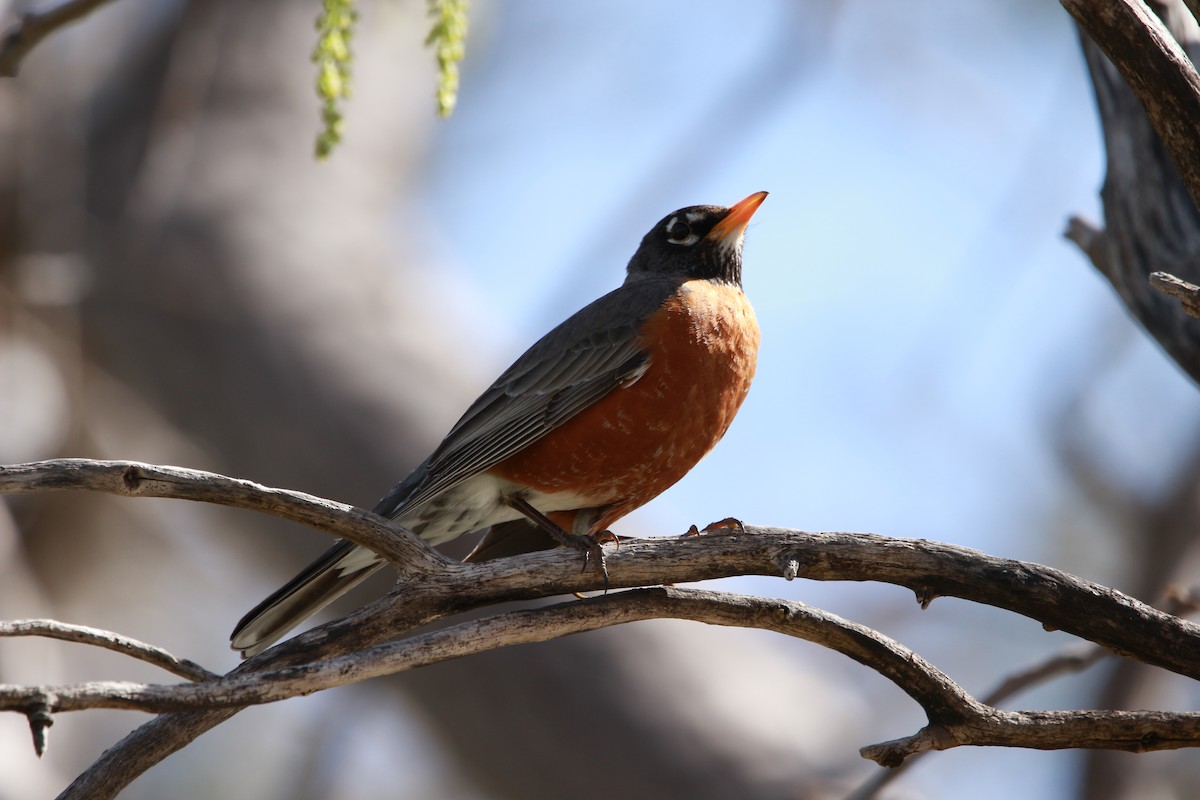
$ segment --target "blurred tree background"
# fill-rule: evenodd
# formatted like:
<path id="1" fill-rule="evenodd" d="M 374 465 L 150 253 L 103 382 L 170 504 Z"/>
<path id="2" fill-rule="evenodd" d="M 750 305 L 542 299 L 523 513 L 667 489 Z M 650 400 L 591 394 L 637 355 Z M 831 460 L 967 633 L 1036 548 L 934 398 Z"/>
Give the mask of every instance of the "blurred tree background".
<path id="1" fill-rule="evenodd" d="M 439 122 L 424 2 L 363 2 L 344 140 L 326 163 L 311 156 L 320 117 L 309 59 L 318 4 L 274 0 L 120 0 L 44 43 L 0 90 L 0 463 L 77 455 L 199 467 L 368 506 L 425 456 L 471 399 L 536 336 L 622 279 L 624 263 L 649 225 L 672 208 L 773 192 L 748 235 L 746 281 L 765 334 L 756 386 L 725 442 L 680 485 L 618 526 L 619 533 L 670 534 L 732 514 L 754 523 L 932 538 L 1053 565 L 1155 602 L 1170 583 L 1195 583 L 1200 399 L 1061 232 L 1072 213 L 1098 218 L 1103 156 L 1090 86 L 1071 19 L 1056 3 L 838 0 L 558 3 L 547 0 L 476 0 L 456 115 Z M 840 797 L 874 772 L 856 748 L 917 729 L 920 710 L 877 675 L 814 647 L 763 634 L 657 621 L 501 652 L 242 713 L 136 781 L 125 797 L 381 798 Z M 243 513 L 178 502 L 57 494 L 10 498 L 0 505 L 0 617 L 47 617 L 117 630 L 222 671 L 236 663 L 226 636 L 239 615 L 329 544 L 322 535 Z M 1071 643 L 1026 620 L 944 599 L 923 612 L 898 588 L 746 579 L 724 586 L 818 604 L 900 638 L 976 694 Z M 1200 781 L 1195 753 L 1094 754 L 965 749 L 933 755 L 889 789 L 884 797 L 1185 798 Z M 144 716 L 119 711 L 60 717 L 44 760 L 34 759 L 24 719 L 0 717 L 0 799 L 50 797 Z M 1197 707 L 1195 686 L 1110 663 L 1015 700 L 1013 707 Z M 116 656 L 52 642 L 0 641 L 0 681 L 50 683 L 98 679 L 165 680 L 164 675 Z M 0 21 L 7 26 L 22 4 L 0 1 Z"/>

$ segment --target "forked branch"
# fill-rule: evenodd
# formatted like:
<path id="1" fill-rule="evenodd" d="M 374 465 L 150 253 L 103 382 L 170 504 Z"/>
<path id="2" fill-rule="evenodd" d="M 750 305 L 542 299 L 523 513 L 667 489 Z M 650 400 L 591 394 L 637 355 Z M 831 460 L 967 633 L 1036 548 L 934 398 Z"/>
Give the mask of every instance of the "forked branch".
<path id="1" fill-rule="evenodd" d="M 304 664 L 178 685 L 97 682 L 65 686 L 28 687 L 0 686 L 0 710 L 48 709 L 51 713 L 110 707 L 155 712 L 210 710 L 273 702 L 512 645 L 540 642 L 572 634 L 640 620 L 672 618 L 725 626 L 765 629 L 821 644 L 881 673 L 922 705 L 930 724 L 911 737 L 864 748 L 861 754 L 885 766 L 895 766 L 914 753 L 974 744 L 1055 749 L 1088 747 L 1140 751 L 1188 747 L 1200 745 L 1200 714 L 1171 714 L 1156 712 L 1005 712 L 979 702 L 917 654 L 869 628 L 794 601 L 777 600 L 692 589 L 661 587 L 635 590 L 473 620 L 346 655 Z"/>
<path id="2" fill-rule="evenodd" d="M 0 467 L 0 494 L 70 489 L 208 501 L 265 512 L 309 525 L 384 552 L 402 571 L 398 589 L 346 616 L 283 642 L 219 678 L 195 671 L 195 682 L 170 686 L 122 683 L 0 688 L 0 708 L 41 716 L 84 708 L 115 707 L 165 713 L 110 750 L 62 796 L 110 797 L 141 772 L 246 705 L 272 701 L 513 644 L 538 641 L 635 620 L 669 617 L 722 625 L 761 628 L 813 641 L 841 652 L 886 676 L 923 706 L 930 724 L 912 736 L 863 749 L 863 755 L 890 766 L 916 752 L 967 745 L 994 745 L 1044 748 L 1085 747 L 1142 750 L 1200 745 L 1200 715 L 1151 712 L 1008 712 L 979 702 L 913 652 L 870 629 L 795 602 L 672 588 L 640 588 L 751 574 L 826 580 L 881 581 L 907 587 L 923 605 L 938 596 L 954 596 L 1003 608 L 1089 640 L 1110 650 L 1194 678 L 1200 677 L 1200 627 L 1103 586 L 1040 565 L 1004 559 L 949 544 L 855 533 L 813 533 L 773 528 L 726 529 L 698 536 L 624 540 L 608 553 L 609 589 L 638 589 L 458 623 L 432 633 L 412 634 L 417 625 L 503 601 L 539 598 L 604 588 L 604 578 L 592 571 L 579 573 L 577 554 L 561 550 L 465 565 L 442 558 L 402 529 L 367 512 L 317 498 L 198 471 L 125 462 L 64 460 Z M 45 633 L 64 639 L 63 630 L 45 628 Z M 110 639 L 92 635 L 94 645 Z"/>

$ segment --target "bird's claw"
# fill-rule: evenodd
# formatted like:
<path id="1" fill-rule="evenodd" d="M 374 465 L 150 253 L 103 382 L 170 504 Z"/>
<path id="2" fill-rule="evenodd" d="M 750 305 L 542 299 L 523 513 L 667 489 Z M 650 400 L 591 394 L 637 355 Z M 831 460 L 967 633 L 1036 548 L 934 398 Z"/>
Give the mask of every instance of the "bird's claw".
<path id="1" fill-rule="evenodd" d="M 707 525 L 702 529 L 698 529 L 696 525 L 691 525 L 683 537 L 696 536 L 720 530 L 735 530 L 741 533 L 745 533 L 745 527 L 743 523 L 740 519 L 733 517 L 727 517 Z"/>
<path id="2" fill-rule="evenodd" d="M 573 535 L 569 534 L 563 543 L 580 551 L 584 557 L 581 573 L 586 572 L 590 563 L 594 563 L 604 579 L 606 588 L 609 582 L 606 560 L 601 542 L 606 540 L 600 535 Z M 609 535 L 616 539 L 611 533 L 605 531 L 600 533 Z"/>

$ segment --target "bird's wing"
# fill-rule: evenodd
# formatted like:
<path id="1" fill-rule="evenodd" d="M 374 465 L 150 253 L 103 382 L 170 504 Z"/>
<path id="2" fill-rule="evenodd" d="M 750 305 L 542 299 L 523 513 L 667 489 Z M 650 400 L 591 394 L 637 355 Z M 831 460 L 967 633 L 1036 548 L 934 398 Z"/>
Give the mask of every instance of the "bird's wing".
<path id="1" fill-rule="evenodd" d="M 582 309 L 534 344 L 474 402 L 431 456 L 412 475 L 392 489 L 374 509 L 377 514 L 394 517 L 442 493 L 462 481 L 487 469 L 535 442 L 644 369 L 649 357 L 639 341 L 642 323 L 679 288 L 678 279 L 658 278 L 629 282 Z"/>

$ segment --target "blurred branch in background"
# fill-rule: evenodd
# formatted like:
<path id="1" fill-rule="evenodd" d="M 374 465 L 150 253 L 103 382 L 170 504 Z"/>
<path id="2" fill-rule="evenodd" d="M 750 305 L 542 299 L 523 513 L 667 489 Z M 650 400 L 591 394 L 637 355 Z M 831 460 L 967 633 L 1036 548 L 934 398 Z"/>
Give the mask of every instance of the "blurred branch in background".
<path id="1" fill-rule="evenodd" d="M 1107 169 L 1102 193 L 1105 215 L 1104 229 L 1074 219 L 1067 233 L 1089 256 L 1132 313 L 1194 381 L 1200 382 L 1200 328 L 1180 307 L 1150 285 L 1149 275 L 1163 271 L 1189 282 L 1200 282 L 1200 219 L 1195 198 L 1200 198 L 1200 79 L 1184 51 L 1195 59 L 1200 41 L 1196 20 L 1180 0 L 1152 4 L 1160 16 L 1146 18 L 1139 12 L 1147 7 L 1140 1 L 1063 0 L 1083 30 L 1082 45 L 1094 87 L 1107 153 Z"/>
<path id="2" fill-rule="evenodd" d="M 34 47 L 49 35 L 72 23 L 79 21 L 96 9 L 113 0 L 68 0 L 42 12 L 27 12 L 0 37 L 0 77 L 14 77 L 18 74 L 22 61 Z"/>
<path id="3" fill-rule="evenodd" d="M 1145 109 L 1146 115 L 1171 157 L 1194 203 L 1200 206 L 1200 77 L 1182 46 L 1195 41 L 1196 19 L 1180 0 L 1150 1 L 1158 16 L 1141 0 L 1061 0 L 1080 27 L 1105 54 Z"/>

